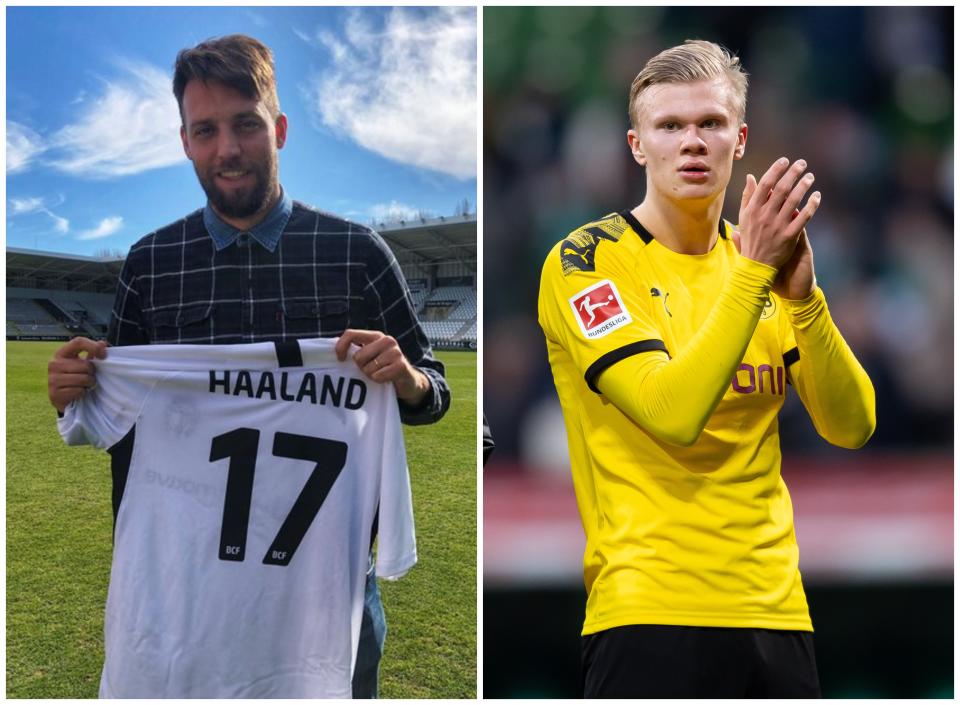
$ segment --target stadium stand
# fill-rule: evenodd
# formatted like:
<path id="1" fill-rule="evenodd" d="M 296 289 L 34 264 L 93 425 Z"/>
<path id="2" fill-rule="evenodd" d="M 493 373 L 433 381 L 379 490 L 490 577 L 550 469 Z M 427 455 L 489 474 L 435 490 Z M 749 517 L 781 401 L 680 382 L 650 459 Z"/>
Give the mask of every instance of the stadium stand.
<path id="1" fill-rule="evenodd" d="M 424 323 L 425 332 L 435 348 L 477 348 L 477 303 L 476 298 L 477 228 L 476 214 L 373 224 L 394 253 L 410 286 L 413 304 Z M 77 335 L 99 338 L 106 336 L 118 276 L 123 264 L 123 258 L 90 257 L 13 248 L 7 248 L 7 340 L 66 340 Z"/>
<path id="2" fill-rule="evenodd" d="M 12 298 L 7 301 L 7 311 L 8 331 L 12 325 L 20 335 L 31 335 L 45 338 L 56 337 L 69 337 L 69 330 L 41 305 L 39 301 L 50 301 L 43 299 L 30 299 Z"/>
<path id="3" fill-rule="evenodd" d="M 477 343 L 476 269 L 477 253 L 476 215 L 466 215 L 374 224 L 374 226 L 392 249 L 410 286 L 413 302 L 432 346 L 436 348 L 461 348 L 476 349 Z"/>

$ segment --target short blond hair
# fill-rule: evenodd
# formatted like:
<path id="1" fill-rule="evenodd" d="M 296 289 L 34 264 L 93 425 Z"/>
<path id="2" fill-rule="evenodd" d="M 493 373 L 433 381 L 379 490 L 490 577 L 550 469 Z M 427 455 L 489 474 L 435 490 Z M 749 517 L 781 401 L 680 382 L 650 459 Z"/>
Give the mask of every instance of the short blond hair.
<path id="1" fill-rule="evenodd" d="M 745 121 L 748 75 L 738 58 L 720 45 L 709 41 L 688 39 L 683 44 L 667 49 L 651 58 L 632 82 L 628 110 L 631 124 L 634 130 L 640 129 L 639 98 L 650 86 L 667 83 L 684 83 L 723 78 L 728 80 L 735 93 L 735 107 L 739 122 Z"/>

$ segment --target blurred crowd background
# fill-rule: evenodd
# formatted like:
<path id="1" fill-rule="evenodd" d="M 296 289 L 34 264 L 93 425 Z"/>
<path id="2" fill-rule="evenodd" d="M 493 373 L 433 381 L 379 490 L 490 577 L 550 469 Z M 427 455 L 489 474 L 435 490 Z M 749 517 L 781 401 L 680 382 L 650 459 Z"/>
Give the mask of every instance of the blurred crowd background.
<path id="1" fill-rule="evenodd" d="M 746 173 L 761 175 L 778 156 L 807 159 L 824 201 L 808 228 L 818 277 L 837 325 L 872 378 L 877 394 L 878 429 L 863 454 L 905 471 L 914 457 L 923 458 L 952 494 L 953 385 L 953 199 L 953 7 L 639 7 L 486 7 L 483 16 L 484 203 L 483 407 L 498 447 L 485 472 L 486 531 L 495 530 L 500 517 L 489 493 L 498 487 L 508 496 L 508 483 L 569 476 L 566 440 L 542 334 L 536 319 L 539 276 L 546 252 L 569 232 L 590 220 L 637 205 L 644 198 L 644 174 L 627 151 L 627 96 L 631 82 L 649 57 L 690 37 L 714 40 L 738 54 L 750 75 L 746 122 L 750 125 L 745 159 L 735 164 L 723 216 L 735 223 Z M 780 425 L 784 458 L 802 458 L 796 468 L 840 467 L 851 455 L 820 440 L 795 394 L 789 394 Z M 504 573 L 489 584 L 485 615 L 486 697 L 524 693 L 497 679 L 490 646 L 497 644 L 490 599 L 523 597 Z M 952 644 L 952 600 L 939 633 Z M 496 563 L 492 542 L 485 538 L 485 566 Z M 582 604 L 572 600 L 577 619 L 582 619 Z M 953 578 L 941 570 L 940 587 Z"/>

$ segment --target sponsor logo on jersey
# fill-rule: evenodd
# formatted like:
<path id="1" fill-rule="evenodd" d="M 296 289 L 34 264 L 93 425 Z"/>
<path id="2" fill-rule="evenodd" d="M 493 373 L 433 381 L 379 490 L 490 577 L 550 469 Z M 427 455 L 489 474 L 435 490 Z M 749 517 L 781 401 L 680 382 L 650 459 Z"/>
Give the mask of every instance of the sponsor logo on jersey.
<path id="1" fill-rule="evenodd" d="M 732 389 L 740 394 L 749 394 L 756 393 L 763 394 L 784 395 L 784 367 L 765 364 L 755 366 L 748 363 L 743 363 L 738 366 L 731 383 Z"/>
<path id="2" fill-rule="evenodd" d="M 613 282 L 609 280 L 604 280 L 578 293 L 569 299 L 571 308 L 583 334 L 590 339 L 596 339 L 604 336 L 616 329 L 631 322 L 631 318 Z"/>
<path id="3" fill-rule="evenodd" d="M 138 475 L 145 484 L 153 484 L 169 490 L 181 492 L 192 496 L 204 506 L 209 507 L 218 506 L 223 500 L 223 490 L 218 491 L 212 486 L 192 479 L 161 472 L 148 467 L 143 475 Z"/>

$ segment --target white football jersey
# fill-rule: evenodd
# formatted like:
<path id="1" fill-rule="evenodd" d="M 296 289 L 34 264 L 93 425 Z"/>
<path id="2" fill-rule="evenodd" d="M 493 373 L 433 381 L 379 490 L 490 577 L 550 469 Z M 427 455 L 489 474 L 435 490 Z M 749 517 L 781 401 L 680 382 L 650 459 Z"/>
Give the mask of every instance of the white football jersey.
<path id="1" fill-rule="evenodd" d="M 337 362 L 331 339 L 234 345 L 156 345 L 109 348 L 106 360 L 96 361 L 97 386 L 68 408 L 58 425 L 66 442 L 110 449 L 114 483 L 114 550 L 105 621 L 105 660 L 100 697 L 259 698 L 350 697 L 370 547 L 377 532 L 377 575 L 397 578 L 415 565 L 416 551 L 410 487 L 394 386 L 370 382 L 351 361 Z"/>

